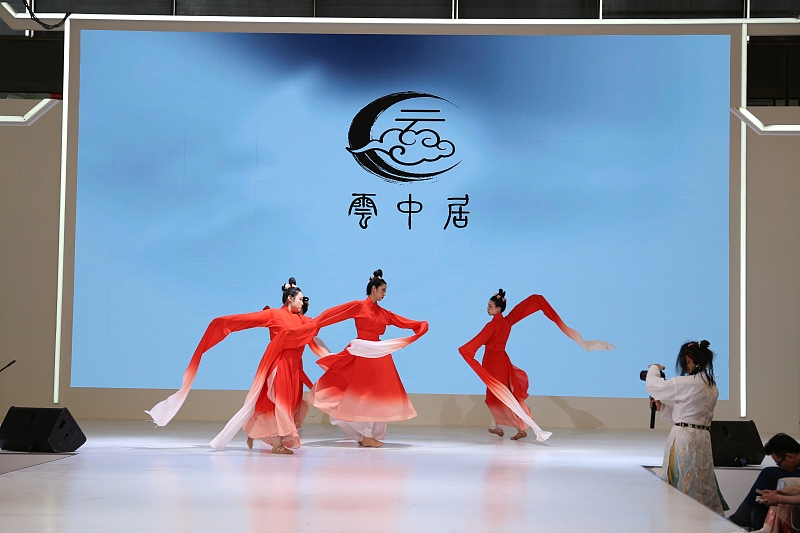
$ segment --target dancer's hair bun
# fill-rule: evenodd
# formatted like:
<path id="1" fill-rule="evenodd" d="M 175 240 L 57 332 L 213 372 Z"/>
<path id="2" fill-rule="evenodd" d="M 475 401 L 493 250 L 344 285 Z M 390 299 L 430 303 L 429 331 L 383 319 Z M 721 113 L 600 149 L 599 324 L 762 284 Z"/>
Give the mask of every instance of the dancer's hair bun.
<path id="1" fill-rule="evenodd" d="M 297 285 L 296 279 L 294 277 L 290 277 L 287 283 L 281 286 L 282 294 L 282 301 L 285 305 L 289 297 L 294 297 L 301 292 L 300 288 Z"/>
<path id="2" fill-rule="evenodd" d="M 494 303 L 495 306 L 499 308 L 501 312 L 505 311 L 507 305 L 505 297 L 506 293 L 501 287 L 497 293 L 493 295 L 489 300 Z"/>
<path id="3" fill-rule="evenodd" d="M 699 342 L 699 345 L 701 349 L 706 349 L 710 346 L 710 342 L 706 340 L 703 340 Z"/>
<path id="4" fill-rule="evenodd" d="M 369 297 L 373 288 L 377 288 L 387 284 L 383 278 L 383 273 L 382 269 L 378 269 L 374 271 L 372 276 L 370 276 L 366 289 L 366 293 Z"/>

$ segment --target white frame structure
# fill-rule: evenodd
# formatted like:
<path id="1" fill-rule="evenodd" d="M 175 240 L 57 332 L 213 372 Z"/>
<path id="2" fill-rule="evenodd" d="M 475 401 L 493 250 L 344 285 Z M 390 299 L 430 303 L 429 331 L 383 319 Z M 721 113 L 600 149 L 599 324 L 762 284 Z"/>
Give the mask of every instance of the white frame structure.
<path id="1" fill-rule="evenodd" d="M 57 104 L 60 100 L 47 98 L 49 99 L 42 99 L 32 107 L 29 111 L 22 115 L 0 115 L 0 126 L 29 126 L 34 123 Z"/>
<path id="2" fill-rule="evenodd" d="M 739 143 L 731 142 L 731 192 L 738 196 L 737 210 L 732 210 L 731 237 L 734 243 L 738 232 L 738 263 L 733 260 L 730 264 L 739 268 L 738 283 L 731 281 L 733 299 L 732 310 L 738 304 L 738 322 L 731 311 L 731 342 L 731 353 L 737 343 L 739 354 L 739 390 L 740 416 L 745 417 L 747 412 L 746 365 L 746 124 L 761 134 L 782 135 L 800 135 L 800 126 L 765 126 L 746 110 L 746 84 L 747 40 L 752 28 L 758 28 L 757 35 L 800 34 L 800 18 L 746 19 L 627 20 L 611 19 L 571 20 L 460 20 L 279 18 L 97 15 L 73 14 L 65 23 L 64 78 L 64 97 L 63 116 L 56 325 L 55 337 L 53 403 L 59 403 L 62 350 L 66 237 L 69 184 L 74 184 L 77 171 L 77 98 L 80 90 L 79 79 L 80 30 L 123 30 L 284 33 L 367 34 L 510 35 L 695 34 L 722 34 L 731 36 L 731 110 L 740 120 Z M 1 3 L 0 17 L 14 29 L 39 29 L 25 14 L 18 14 L 6 3 Z M 64 16 L 60 14 L 40 15 L 45 22 L 58 22 Z M 735 187 L 737 173 L 739 188 Z M 735 332 L 738 325 L 738 339 Z"/>

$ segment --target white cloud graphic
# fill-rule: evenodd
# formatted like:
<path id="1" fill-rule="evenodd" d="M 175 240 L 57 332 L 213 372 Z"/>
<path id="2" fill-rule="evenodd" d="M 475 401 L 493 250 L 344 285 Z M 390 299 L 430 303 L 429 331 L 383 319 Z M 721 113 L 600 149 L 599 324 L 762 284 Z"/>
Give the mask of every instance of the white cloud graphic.
<path id="1" fill-rule="evenodd" d="M 455 152 L 455 147 L 452 142 L 442 139 L 436 131 L 429 129 L 416 131 L 408 129 L 403 130 L 396 128 L 385 131 L 379 140 L 373 140 L 360 149 L 350 150 L 354 153 L 361 153 L 371 150 L 379 151 L 387 154 L 395 163 L 406 166 L 413 166 L 425 162 L 432 162 L 452 156 Z"/>

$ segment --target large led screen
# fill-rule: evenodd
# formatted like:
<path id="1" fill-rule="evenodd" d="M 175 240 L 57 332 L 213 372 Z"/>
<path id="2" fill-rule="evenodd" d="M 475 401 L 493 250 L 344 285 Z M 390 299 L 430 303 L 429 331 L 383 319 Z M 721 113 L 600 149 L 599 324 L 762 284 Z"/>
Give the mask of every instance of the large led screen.
<path id="1" fill-rule="evenodd" d="M 657 361 L 672 369 L 681 342 L 708 338 L 714 351 L 722 399 L 728 396 L 729 322 L 729 163 L 730 37 L 714 35 L 632 36 L 479 36 L 193 33 L 83 30 L 81 36 L 77 205 L 71 386 L 175 389 L 206 326 L 213 317 L 280 306 L 280 285 L 293 275 L 310 300 L 312 316 L 331 306 L 362 298 L 372 270 L 382 268 L 389 287 L 383 306 L 405 317 L 430 322 L 430 333 L 394 357 L 405 386 L 412 393 L 481 394 L 485 388 L 456 351 L 487 323 L 486 302 L 502 286 L 511 306 L 533 293 L 543 294 L 567 324 L 589 339 L 602 339 L 618 347 L 614 352 L 585 352 L 539 312 L 514 326 L 507 350 L 514 364 L 528 371 L 532 395 L 644 397 L 638 371 Z M 208 389 L 248 389 L 269 338 L 267 329 L 234 333 L 204 356 L 195 386 Z M 323 329 L 319 335 L 336 352 L 356 336 L 352 321 Z M 313 380 L 321 373 L 308 350 L 303 363 Z M 390 328 L 384 339 L 409 334 Z"/>

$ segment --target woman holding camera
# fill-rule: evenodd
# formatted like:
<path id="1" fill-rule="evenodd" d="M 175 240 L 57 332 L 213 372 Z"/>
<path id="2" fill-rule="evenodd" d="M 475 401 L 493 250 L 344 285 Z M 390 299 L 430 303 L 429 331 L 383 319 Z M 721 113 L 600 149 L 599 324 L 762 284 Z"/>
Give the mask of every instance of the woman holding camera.
<path id="1" fill-rule="evenodd" d="M 710 343 L 706 339 L 699 342 L 688 342 L 681 345 L 675 366 L 679 375 L 668 380 L 663 380 L 661 372 L 665 367 L 657 364 L 650 365 L 646 379 L 646 389 L 661 418 L 674 423 L 667 440 L 662 467 L 662 479 L 719 514 L 728 508 L 719 491 L 713 465 L 710 431 L 710 426 L 719 393 L 714 378 L 713 362 L 714 354 L 709 348 Z M 666 405 L 662 401 L 672 401 L 674 405 Z"/>

